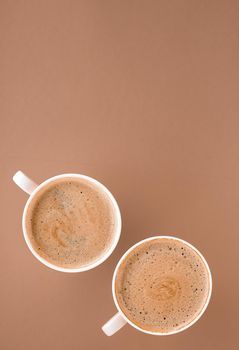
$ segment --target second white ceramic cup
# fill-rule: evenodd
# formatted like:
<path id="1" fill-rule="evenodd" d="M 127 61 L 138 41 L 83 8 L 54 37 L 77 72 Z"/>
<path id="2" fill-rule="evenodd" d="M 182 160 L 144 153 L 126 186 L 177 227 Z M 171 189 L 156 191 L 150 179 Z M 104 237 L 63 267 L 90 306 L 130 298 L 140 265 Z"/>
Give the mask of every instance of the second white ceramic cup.
<path id="1" fill-rule="evenodd" d="M 170 335 L 175 334 L 187 329 L 195 323 L 202 315 L 206 309 L 210 300 L 212 289 L 212 278 L 210 270 L 208 265 L 205 259 L 201 253 L 193 246 L 189 243 L 181 239 L 171 236 L 155 236 L 143 240 L 137 243 L 126 251 L 126 253 L 122 256 L 117 265 L 114 272 L 112 282 L 112 291 L 114 302 L 118 311 L 102 328 L 103 332 L 108 336 L 111 336 L 117 332 L 125 325 L 128 323 L 135 328 L 141 332 L 153 335 Z M 151 240 L 157 239 L 161 239 L 164 238 L 173 239 L 179 241 L 183 244 L 188 246 L 195 251 L 201 258 L 208 272 L 209 280 L 209 290 L 206 302 L 205 303 L 197 317 L 188 324 L 178 330 L 166 333 L 154 332 L 143 329 L 139 327 L 134 323 L 128 319 L 121 309 L 116 297 L 115 290 L 116 276 L 121 265 L 125 258 L 137 247 Z"/>
<path id="2" fill-rule="evenodd" d="M 89 270 L 94 268 L 104 262 L 111 254 L 114 250 L 119 240 L 121 232 L 121 216 L 120 212 L 119 207 L 114 197 L 110 191 L 102 184 L 98 181 L 88 176 L 79 174 L 64 174 L 52 177 L 46 180 L 39 185 L 38 185 L 22 172 L 23 171 L 18 171 L 13 177 L 13 181 L 25 192 L 31 196 L 28 199 L 23 212 L 22 221 L 22 228 L 24 237 L 27 245 L 30 250 L 35 257 L 42 263 L 48 267 L 55 270 L 62 272 L 66 272 L 70 273 L 81 272 Z M 114 237 L 108 249 L 103 256 L 102 256 L 97 260 L 84 266 L 77 268 L 66 268 L 55 265 L 49 262 L 45 259 L 40 256 L 33 247 L 29 238 L 26 226 L 27 210 L 31 202 L 38 192 L 46 187 L 51 183 L 57 182 L 61 178 L 73 178 L 82 179 L 88 182 L 92 185 L 99 191 L 103 192 L 109 199 L 113 209 L 115 226 Z"/>

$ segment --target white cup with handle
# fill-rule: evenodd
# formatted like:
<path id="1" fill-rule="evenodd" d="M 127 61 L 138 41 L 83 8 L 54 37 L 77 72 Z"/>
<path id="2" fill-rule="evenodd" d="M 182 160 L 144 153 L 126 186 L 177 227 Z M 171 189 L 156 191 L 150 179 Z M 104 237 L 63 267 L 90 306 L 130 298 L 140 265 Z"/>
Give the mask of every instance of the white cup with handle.
<path id="1" fill-rule="evenodd" d="M 143 240 L 137 243 L 127 250 L 123 256 L 122 256 L 117 265 L 114 272 L 112 282 L 112 289 L 113 299 L 116 307 L 118 311 L 102 328 L 103 332 L 108 336 L 112 336 L 117 332 L 124 326 L 128 324 L 141 332 L 153 335 L 170 335 L 178 333 L 185 330 L 194 324 L 202 316 L 208 305 L 211 297 L 212 289 L 212 279 L 211 272 L 207 263 L 207 262 L 201 253 L 193 246 L 189 243 L 183 240 L 173 236 L 155 236 Z M 116 279 L 119 269 L 129 254 L 133 252 L 136 248 L 151 240 L 160 239 L 172 239 L 178 241 L 194 250 L 198 254 L 202 261 L 204 265 L 207 272 L 209 285 L 207 297 L 205 302 L 197 316 L 189 323 L 179 329 L 174 330 L 169 332 L 162 332 L 152 331 L 146 330 L 140 327 L 130 320 L 125 314 L 119 304 L 116 295 Z"/>
<path id="2" fill-rule="evenodd" d="M 48 179 L 43 182 L 39 185 L 32 180 L 21 171 L 17 171 L 13 177 L 13 181 L 25 192 L 29 195 L 28 199 L 25 206 L 22 217 L 22 225 L 23 235 L 26 243 L 32 254 L 42 263 L 48 267 L 55 270 L 62 272 L 73 273 L 86 271 L 92 269 L 96 267 L 105 261 L 112 253 L 116 247 L 120 237 L 121 231 L 121 216 L 120 212 L 119 207 L 114 197 L 110 191 L 102 184 L 98 181 L 88 176 L 80 174 L 64 174 L 55 176 Z M 114 227 L 113 238 L 108 248 L 103 255 L 99 257 L 96 261 L 80 267 L 75 268 L 71 268 L 58 266 L 48 261 L 38 254 L 34 248 L 29 237 L 26 222 L 27 218 L 27 214 L 29 206 L 34 198 L 38 195 L 40 191 L 44 190 L 50 184 L 56 182 L 60 179 L 65 179 L 63 178 L 81 179 L 90 184 L 105 195 L 109 200 L 110 206 L 111 204 L 114 220 Z"/>

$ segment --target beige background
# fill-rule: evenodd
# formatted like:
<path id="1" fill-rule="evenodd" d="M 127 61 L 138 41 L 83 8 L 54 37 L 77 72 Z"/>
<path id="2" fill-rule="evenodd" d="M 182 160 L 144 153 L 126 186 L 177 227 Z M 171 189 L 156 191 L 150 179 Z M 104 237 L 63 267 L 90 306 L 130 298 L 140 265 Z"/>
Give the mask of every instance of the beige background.
<path id="1" fill-rule="evenodd" d="M 239 1 L 70 1 L 8 1 L 0 0 L 0 44 L 1 134 L 0 141 L 1 163 L 1 227 L 0 348 L 27 350 L 58 349 L 146 349 L 234 349 L 238 347 L 238 309 L 239 185 L 239 5 Z M 174 234 L 189 241 L 201 250 L 211 266 L 214 282 L 213 296 L 209 308 L 201 320 L 189 330 L 174 336 L 158 337 L 145 335 L 128 326 L 110 339 L 101 332 L 101 325 L 116 312 L 111 295 L 111 279 L 115 265 L 124 251 L 139 240 L 155 234 Z M 28 251 L 21 232 L 21 215 L 27 196 L 12 183 L 11 178 L 17 169 L 21 169 L 38 182 L 57 174 L 67 172 L 77 172 L 91 175 L 106 184 L 118 200 L 122 212 L 123 224 L 122 236 L 116 251 L 103 265 L 87 273 L 69 275 L 52 271 L 39 263 Z"/>

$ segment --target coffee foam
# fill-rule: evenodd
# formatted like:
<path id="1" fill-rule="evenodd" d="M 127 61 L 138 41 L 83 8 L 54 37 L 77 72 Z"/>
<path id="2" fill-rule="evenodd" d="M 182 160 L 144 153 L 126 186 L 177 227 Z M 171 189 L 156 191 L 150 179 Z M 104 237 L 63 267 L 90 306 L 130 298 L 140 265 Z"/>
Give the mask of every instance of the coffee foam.
<path id="1" fill-rule="evenodd" d="M 115 289 L 116 298 L 123 312 L 127 317 L 131 321 L 139 327 L 144 330 L 163 333 L 167 333 L 179 330 L 194 320 L 198 315 L 207 301 L 209 290 L 209 279 L 208 272 L 204 263 L 200 256 L 193 249 L 179 241 L 173 239 L 161 238 L 143 243 L 134 249 L 123 261 L 120 266 L 116 276 Z"/>
<path id="2" fill-rule="evenodd" d="M 45 188 L 40 191 L 30 205 L 27 212 L 27 231 L 33 247 L 39 255 L 51 263 L 63 267 L 76 268 L 87 265 L 99 259 L 109 248 L 112 242 L 114 229 L 114 221 L 113 210 L 109 198 L 92 184 L 85 180 L 72 178 L 65 178 L 53 182 Z"/>

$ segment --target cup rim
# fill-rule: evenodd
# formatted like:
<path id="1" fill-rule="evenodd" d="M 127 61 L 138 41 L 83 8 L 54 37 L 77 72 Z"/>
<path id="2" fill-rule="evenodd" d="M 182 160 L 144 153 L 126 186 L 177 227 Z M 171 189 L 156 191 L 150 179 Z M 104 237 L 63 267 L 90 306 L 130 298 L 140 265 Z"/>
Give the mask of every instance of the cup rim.
<path id="1" fill-rule="evenodd" d="M 142 240 L 138 242 L 128 249 L 122 256 L 118 262 L 114 271 L 112 281 L 112 289 L 113 299 L 117 309 L 126 322 L 128 322 L 131 326 L 140 331 L 147 334 L 160 336 L 164 336 L 176 334 L 181 332 L 192 326 L 192 325 L 198 321 L 205 311 L 209 303 L 211 297 L 212 291 L 212 275 L 208 264 L 206 260 L 200 251 L 188 242 L 180 238 L 173 236 L 164 235 L 162 236 L 152 236 Z M 208 272 L 209 280 L 209 290 L 208 294 L 207 299 L 203 307 L 197 317 L 188 324 L 178 330 L 173 331 L 165 333 L 162 332 L 150 331 L 142 329 L 130 320 L 128 318 L 124 313 L 120 307 L 117 300 L 115 292 L 115 282 L 117 273 L 121 264 L 126 257 L 131 252 L 137 247 L 142 244 L 151 240 L 158 239 L 162 239 L 164 238 L 171 239 L 179 241 L 193 249 L 200 257 L 205 265 Z"/>
<path id="2" fill-rule="evenodd" d="M 90 270 L 96 267 L 101 264 L 112 254 L 118 243 L 121 233 L 122 222 L 120 210 L 117 202 L 115 198 L 112 194 L 107 187 L 97 180 L 89 176 L 81 174 L 71 173 L 66 173 L 51 177 L 39 184 L 30 195 L 26 203 L 23 211 L 22 220 L 22 226 L 23 234 L 25 241 L 33 256 L 46 266 L 54 270 L 62 272 L 72 273 L 76 273 Z M 116 226 L 114 232 L 114 237 L 108 250 L 100 258 L 95 261 L 91 263 L 78 268 L 67 268 L 58 266 L 53 264 L 49 262 L 38 254 L 33 247 L 28 236 L 26 225 L 26 221 L 27 211 L 31 202 L 37 193 L 43 188 L 50 183 L 59 180 L 57 179 L 68 178 L 66 177 L 74 178 L 78 178 L 83 179 L 90 182 L 95 185 L 103 191 L 108 197 L 111 203 L 114 210 L 114 216 L 116 219 Z"/>

